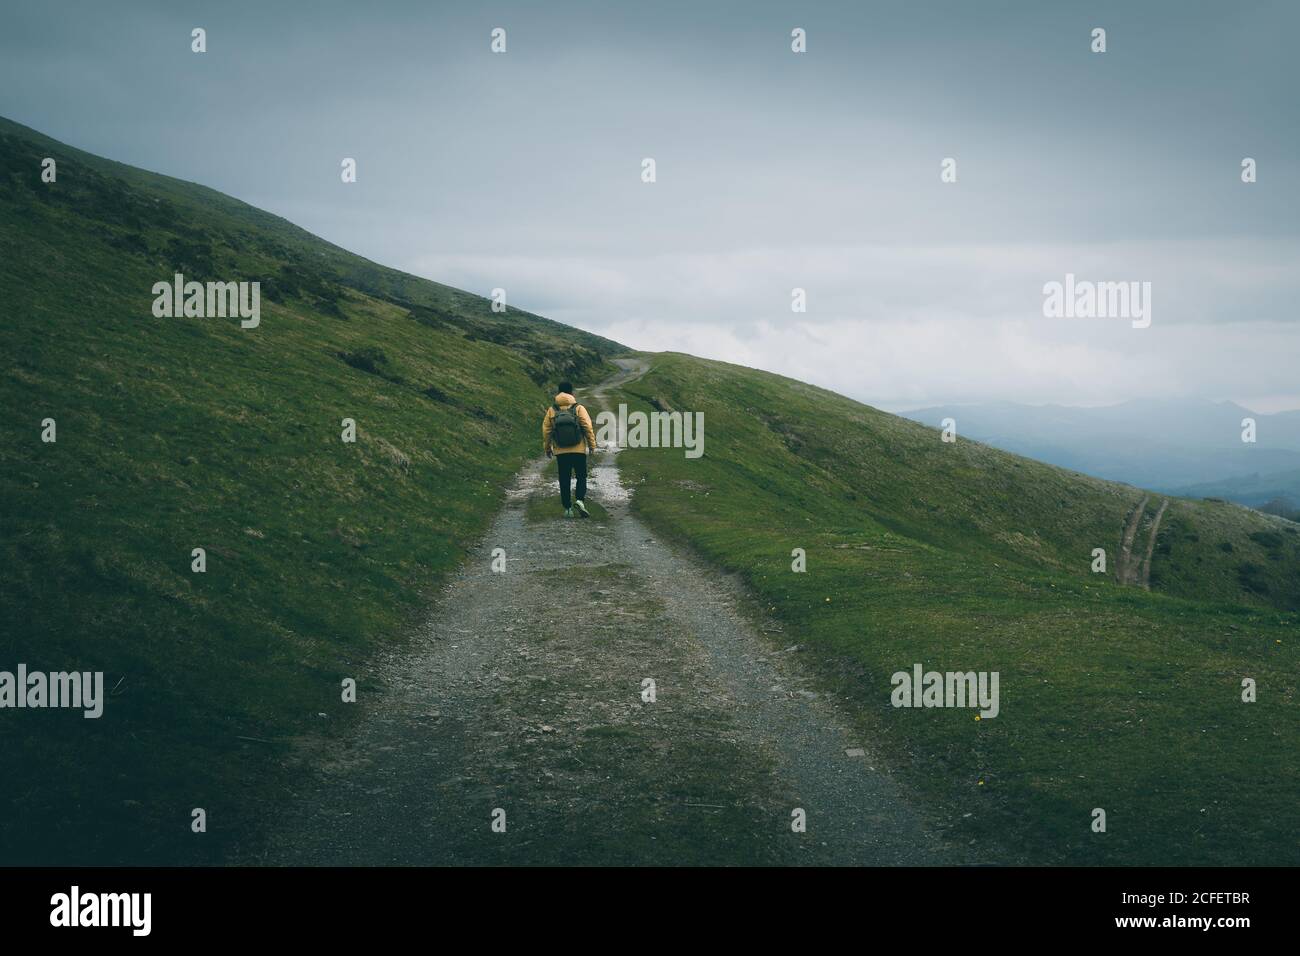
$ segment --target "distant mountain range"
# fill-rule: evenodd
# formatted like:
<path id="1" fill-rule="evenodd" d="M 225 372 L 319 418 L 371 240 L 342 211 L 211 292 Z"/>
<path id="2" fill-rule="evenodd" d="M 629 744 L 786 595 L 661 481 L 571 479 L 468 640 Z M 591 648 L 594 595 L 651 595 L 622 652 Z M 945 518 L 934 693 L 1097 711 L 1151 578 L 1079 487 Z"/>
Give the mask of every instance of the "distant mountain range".
<path id="1" fill-rule="evenodd" d="M 1300 511 L 1300 469 L 1264 475 L 1255 474 L 1233 477 L 1214 482 L 1191 485 L 1181 489 L 1175 489 L 1176 494 L 1187 497 L 1208 498 L 1214 497 L 1221 498 L 1289 517 L 1293 520 L 1300 520 L 1296 513 Z"/>
<path id="2" fill-rule="evenodd" d="M 1111 406 L 1088 408 L 1053 405 L 1036 406 L 1007 403 L 938 406 L 901 413 L 913 420 L 937 427 L 944 418 L 955 419 L 958 434 L 1015 453 L 1102 478 L 1192 497 L 1218 497 L 1255 507 L 1280 498 L 1300 507 L 1300 410 L 1263 415 L 1231 402 L 1160 400 L 1135 400 Z M 1248 418 L 1256 420 L 1256 442 L 1242 442 L 1242 420 Z"/>

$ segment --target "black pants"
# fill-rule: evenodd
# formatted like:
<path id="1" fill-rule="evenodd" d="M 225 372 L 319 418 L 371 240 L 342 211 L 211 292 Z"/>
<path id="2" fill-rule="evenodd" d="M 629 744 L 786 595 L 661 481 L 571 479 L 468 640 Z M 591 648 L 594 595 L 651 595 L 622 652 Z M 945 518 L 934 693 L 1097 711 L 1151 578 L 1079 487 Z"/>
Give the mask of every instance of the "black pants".
<path id="1" fill-rule="evenodd" d="M 571 507 L 570 490 L 571 476 L 576 475 L 577 481 L 576 498 L 585 502 L 586 492 L 587 468 L 587 456 L 582 453 L 561 453 L 556 456 L 558 467 L 560 491 L 563 506 L 566 510 Z"/>

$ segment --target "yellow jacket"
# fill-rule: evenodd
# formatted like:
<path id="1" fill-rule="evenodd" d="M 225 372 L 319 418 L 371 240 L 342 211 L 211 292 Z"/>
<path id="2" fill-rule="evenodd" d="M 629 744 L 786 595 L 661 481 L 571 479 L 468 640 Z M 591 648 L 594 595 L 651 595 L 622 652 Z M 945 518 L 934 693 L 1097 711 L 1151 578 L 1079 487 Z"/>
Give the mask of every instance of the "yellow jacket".
<path id="1" fill-rule="evenodd" d="M 596 447 L 596 438 L 591 420 L 585 407 L 581 405 L 577 406 L 576 413 L 585 436 L 585 442 L 581 441 L 574 445 L 566 447 L 552 447 L 551 436 L 556 404 L 563 409 L 576 404 L 575 396 L 562 391 L 555 396 L 554 405 L 548 408 L 542 424 L 543 450 L 557 454 L 572 453 L 587 453 L 589 447 L 593 453 Z"/>

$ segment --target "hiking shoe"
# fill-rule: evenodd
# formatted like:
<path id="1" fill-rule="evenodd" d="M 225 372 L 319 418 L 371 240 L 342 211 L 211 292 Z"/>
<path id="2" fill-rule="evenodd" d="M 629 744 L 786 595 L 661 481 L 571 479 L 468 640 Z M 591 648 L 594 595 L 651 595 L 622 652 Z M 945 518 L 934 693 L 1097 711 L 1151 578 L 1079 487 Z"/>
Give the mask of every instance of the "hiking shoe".
<path id="1" fill-rule="evenodd" d="M 576 499 L 574 503 L 581 517 L 586 518 L 590 517 L 589 513 L 586 508 L 584 502 Z"/>
<path id="2" fill-rule="evenodd" d="M 570 519 L 574 517 L 574 513 L 572 508 L 566 508 L 564 514 L 564 518 Z"/>

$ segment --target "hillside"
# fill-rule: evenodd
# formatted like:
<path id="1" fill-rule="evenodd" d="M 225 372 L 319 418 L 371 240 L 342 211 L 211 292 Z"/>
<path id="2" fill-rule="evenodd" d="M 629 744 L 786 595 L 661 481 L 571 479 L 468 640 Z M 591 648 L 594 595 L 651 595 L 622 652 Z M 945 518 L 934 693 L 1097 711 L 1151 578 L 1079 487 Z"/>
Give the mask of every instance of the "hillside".
<path id="1" fill-rule="evenodd" d="M 1261 510 L 1271 510 L 1263 506 L 1275 502 L 1293 511 L 1300 510 L 1300 469 L 1285 472 L 1261 474 L 1257 473 L 1242 475 L 1178 489 L 1178 494 L 1189 497 L 1215 497 L 1237 502 Z"/>
<path id="2" fill-rule="evenodd" d="M 102 160 L 0 119 L 0 344 L 6 363 L 0 443 L 0 670 L 103 670 L 110 697 L 100 720 L 69 711 L 5 711 L 0 775 L 8 782 L 0 802 L 0 859 L 4 862 L 189 862 L 221 859 L 249 828 L 247 797 L 285 784 L 276 771 L 294 756 L 289 742 L 306 727 L 348 722 L 339 687 L 370 656 L 402 634 L 428 585 L 459 561 L 496 512 L 507 480 L 537 447 L 537 421 L 562 373 L 584 382 L 603 377 L 617 344 L 514 309 L 494 315 L 487 300 L 367 262 L 278 218 L 205 188 Z M 244 330 L 236 319 L 155 318 L 151 288 L 178 272 L 193 280 L 262 281 L 261 325 Z M 210 830 L 201 836 L 189 832 L 192 808 L 206 808 Z M 41 182 L 41 160 L 57 160 L 57 182 Z M 356 420 L 356 443 L 342 442 L 343 418 Z M 206 572 L 192 571 L 194 548 L 206 549 Z M 55 443 L 41 441 L 46 418 L 55 419 Z"/>
<path id="3" fill-rule="evenodd" d="M 517 471 L 536 456 L 538 417 L 560 375 L 585 386 L 612 373 L 616 343 L 380 266 L 212 190 L 105 161 L 0 120 L 0 344 L 7 359 L 0 438 L 0 670 L 103 670 L 108 695 L 103 717 L 86 721 L 77 710 L 0 711 L 0 860 L 7 863 L 201 863 L 258 858 L 267 809 L 301 798 L 303 772 L 341 759 L 320 741 L 357 741 L 354 711 L 340 701 L 344 678 L 356 678 L 359 691 L 414 641 L 417 615 L 497 514 Z M 942 836 L 966 858 L 1078 863 L 1298 862 L 1293 795 L 1300 789 L 1294 629 L 1300 620 L 1300 535 L 1295 524 L 1225 503 L 1182 500 L 1054 468 L 767 373 L 681 355 L 650 356 L 645 376 L 606 396 L 607 405 L 703 411 L 705 455 L 687 460 L 680 450 L 630 450 L 617 457 L 635 510 L 662 537 L 739 576 L 782 647 L 796 646 L 889 769 L 957 822 Z M 668 548 L 656 546 L 662 577 L 646 574 L 635 596 L 626 570 L 652 552 L 594 500 L 595 520 L 562 525 L 575 550 L 550 555 L 540 537 L 560 522 L 550 495 L 517 504 L 518 548 L 555 559 L 581 553 L 578 534 L 610 532 L 594 602 L 604 617 L 590 633 L 477 596 L 457 634 L 496 619 L 491 643 L 517 656 L 519 682 L 461 691 L 502 739 L 513 726 L 552 747 L 563 700 L 596 726 L 583 751 L 591 760 L 555 768 L 582 791 L 624 788 L 646 820 L 662 821 L 665 805 L 651 783 L 713 810 L 709 793 L 730 784 L 734 805 L 767 782 L 765 766 L 731 729 L 736 716 L 718 688 L 700 680 L 690 628 L 702 630 L 729 605 L 720 575 L 692 591 L 701 608 L 659 591 L 659 582 L 682 576 Z M 716 734 L 702 737 L 696 721 L 606 727 L 605 700 L 589 689 L 624 686 L 632 650 L 690 687 Z M 1001 714 L 975 722 L 969 712 L 889 707 L 889 675 L 918 664 L 1002 674 Z M 262 318 L 255 330 L 232 318 L 155 318 L 152 285 L 179 272 L 191 279 L 263 282 Z M 544 796 L 526 756 L 534 741 L 506 740 L 515 792 Z M 553 811 L 579 849 L 592 839 L 566 803 Z M 407 683 L 410 727 L 423 727 L 425 685 Z M 444 768 L 422 737 L 373 734 L 418 749 L 434 773 Z M 728 845 L 737 832 L 694 819 L 700 837 Z M 1104 806 L 1112 827 L 1103 837 L 1089 832 L 1090 811 Z M 670 629 L 683 656 L 661 662 L 658 638 Z M 549 602 L 551 590 L 521 574 L 511 585 Z M 477 750 L 454 754 L 467 773 L 484 773 Z M 1259 682 L 1259 703 L 1240 702 L 1241 678 Z M 588 674 L 554 654 L 554 630 Z M 41 158 L 58 159 L 58 182 L 40 181 Z M 807 573 L 791 571 L 792 550 L 807 551 Z M 207 833 L 191 832 L 191 811 L 203 808 Z M 454 797 L 464 777 L 431 781 Z M 425 793 L 430 777 L 410 774 L 411 793 Z M 1106 573 L 1093 573 L 1093 549 L 1107 553 Z M 356 421 L 356 442 L 341 437 L 344 419 Z M 203 548 L 207 570 L 196 573 L 193 552 Z"/>
<path id="4" fill-rule="evenodd" d="M 1300 536 L 1295 525 L 1233 505 L 1169 499 L 1153 542 L 1149 533 L 1163 497 L 1020 458 L 965 439 L 943 444 L 938 430 L 874 410 L 829 392 L 774 375 L 679 355 L 657 355 L 651 372 L 623 392 L 632 409 L 668 408 L 704 412 L 707 453 L 692 461 L 676 450 L 629 450 L 619 457 L 637 512 L 659 532 L 689 545 L 719 569 L 738 574 L 783 629 L 780 644 L 801 645 L 832 693 L 854 709 L 864 734 L 911 783 L 963 822 L 948 835 L 957 845 L 979 847 L 989 861 L 1155 864 L 1299 862 L 1293 798 L 1300 786 L 1295 634 L 1300 596 Z M 970 711 L 891 708 L 890 675 L 918 663 L 927 669 L 999 671 L 1003 698 L 997 719 L 972 721 Z M 1124 535 L 1132 523 L 1130 570 L 1142 571 L 1150 547 L 1149 593 L 1135 580 L 1118 581 Z M 1091 833 L 1091 812 L 1100 806 L 1110 815 L 1107 834 Z M 1106 575 L 1091 572 L 1092 550 L 1101 547 L 1110 557 Z M 1242 677 L 1258 681 L 1259 702 L 1241 703 Z M 806 573 L 791 570 L 796 547 L 806 550 Z"/>

